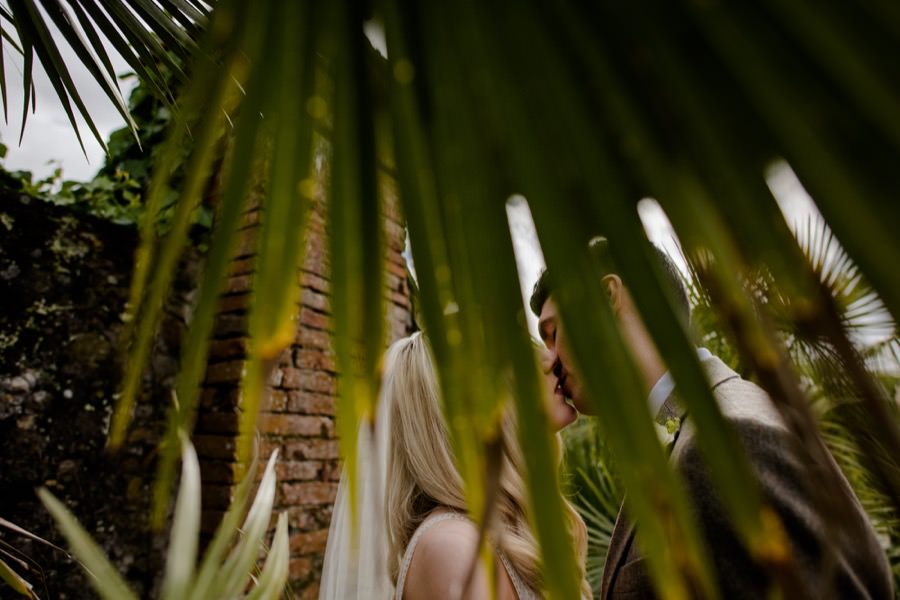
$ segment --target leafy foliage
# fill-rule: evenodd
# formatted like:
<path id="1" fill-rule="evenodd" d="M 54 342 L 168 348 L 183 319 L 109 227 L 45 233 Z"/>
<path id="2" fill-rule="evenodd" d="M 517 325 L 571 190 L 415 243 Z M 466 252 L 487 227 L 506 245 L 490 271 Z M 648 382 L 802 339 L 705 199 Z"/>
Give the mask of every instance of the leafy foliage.
<path id="1" fill-rule="evenodd" d="M 780 524 L 762 519 L 761 499 L 740 450 L 708 389 L 687 328 L 680 320 L 655 266 L 635 208 L 640 198 L 653 195 L 669 216 L 744 364 L 766 388 L 788 425 L 804 441 L 816 436 L 817 418 L 771 324 L 743 283 L 764 264 L 784 299 L 785 319 L 829 343 L 865 409 L 867 432 L 893 456 L 900 456 L 900 434 L 885 390 L 872 381 L 847 334 L 839 312 L 784 221 L 763 175 L 770 162 L 784 158 L 808 189 L 841 243 L 894 318 L 900 315 L 898 204 L 891 201 L 900 185 L 895 160 L 900 147 L 897 12 L 887 1 L 873 0 L 861 8 L 804 1 L 747 3 L 600 2 L 596 3 L 435 2 L 384 0 L 371 15 L 355 2 L 331 3 L 221 0 L 205 19 L 205 3 L 79 1 L 92 11 L 102 4 L 121 27 L 113 37 L 133 43 L 136 72 L 150 82 L 164 42 L 190 58 L 187 81 L 148 188 L 130 304 L 129 367 L 112 428 L 112 446 L 122 442 L 160 311 L 193 218 L 211 181 L 221 177 L 219 221 L 185 354 L 161 482 L 171 480 L 175 433 L 190 422 L 214 309 L 252 181 L 266 181 L 251 322 L 250 356 L 244 386 L 243 439 L 254 429 L 265 361 L 277 355 L 291 326 L 306 212 L 328 174 L 336 306 L 335 345 L 343 375 L 340 417 L 347 432 L 373 413 L 382 332 L 380 251 L 377 148 L 396 175 L 419 277 L 423 328 L 429 333 L 439 372 L 447 418 L 472 512 L 479 516 L 488 505 L 500 415 L 509 397 L 501 383 L 513 379 L 538 540 L 551 597 L 577 596 L 571 545 L 564 529 L 550 438 L 541 406 L 536 365 L 523 327 L 504 203 L 512 194 L 524 194 L 532 208 L 563 321 L 606 439 L 616 457 L 659 593 L 668 598 L 686 598 L 692 589 L 715 598 L 706 554 L 677 475 L 670 469 L 643 399 L 643 382 L 617 328 L 585 244 L 604 233 L 650 333 L 685 397 L 715 484 L 751 554 L 776 574 L 783 573 L 786 539 Z M 28 62 L 32 46 L 62 95 L 71 88 L 49 43 L 35 2 L 17 0 L 6 21 L 15 25 Z M 178 165 L 185 164 L 168 235 L 160 241 L 155 226 Z M 383 24 L 388 60 L 378 59 L 363 37 L 364 24 L 373 16 Z M 894 507 L 900 508 L 900 477 L 885 465 L 875 466 Z M 331 143 L 326 173 L 313 170 L 315 135 L 325 132 Z M 221 172 L 214 157 L 226 136 L 233 140 L 232 158 Z M 810 461 L 828 460 L 814 443 L 803 445 Z M 205 23 L 195 53 L 186 39 Z M 132 10 L 148 10 L 137 27 Z M 30 89 L 30 62 L 24 74 L 26 97 Z M 813 489 L 828 490 L 830 481 L 816 481 Z M 868 439 L 854 428 L 855 442 Z"/>
<path id="2" fill-rule="evenodd" d="M 601 431 L 594 417 L 580 416 L 577 421 L 561 432 L 564 447 L 563 476 L 565 493 L 572 498 L 572 502 L 585 522 L 588 533 L 588 548 L 586 562 L 586 574 L 595 597 L 599 597 L 605 560 L 611 537 L 623 496 L 621 484 L 615 475 L 616 470 L 613 458 L 602 440 Z"/>
<path id="3" fill-rule="evenodd" d="M 895 588 L 900 590 L 900 563 L 896 546 L 900 541 L 900 521 L 891 498 L 891 492 L 878 473 L 886 471 L 900 474 L 900 464 L 867 425 L 866 409 L 832 341 L 809 324 L 789 318 L 791 298 L 780 290 L 770 271 L 764 268 L 746 277 L 747 294 L 757 298 L 759 310 L 772 321 L 803 383 L 806 393 L 819 418 L 823 438 L 860 500 L 875 528 L 886 542 L 887 551 L 895 576 Z M 900 363 L 895 352 L 900 342 L 900 330 L 880 298 L 835 238 L 827 224 L 820 216 L 810 216 L 806 222 L 794 226 L 798 240 L 812 268 L 832 299 L 843 326 L 851 335 L 856 349 L 863 358 L 872 377 L 894 397 L 900 389 Z M 746 371 L 733 341 L 729 337 L 697 270 L 693 268 L 688 288 L 693 305 L 692 320 L 702 344 L 741 371 Z M 900 423 L 900 407 L 894 403 L 889 414 L 893 422 Z"/>
<path id="4" fill-rule="evenodd" d="M 900 521 L 882 482 L 872 467 L 874 460 L 895 471 L 900 465 L 876 439 L 869 439 L 876 452 L 865 452 L 854 440 L 853 432 L 865 428 L 866 416 L 828 339 L 787 318 L 789 311 L 784 305 L 791 300 L 780 294 L 768 271 L 764 270 L 748 277 L 745 283 L 748 294 L 758 299 L 760 309 L 768 314 L 803 380 L 808 396 L 819 414 L 823 437 L 883 540 L 895 575 L 895 588 L 900 590 Z M 868 357 L 872 374 L 889 390 L 897 390 L 900 383 L 900 364 L 893 352 L 900 342 L 895 323 L 876 294 L 838 243 L 821 217 L 811 216 L 803 223 L 794 225 L 800 244 L 812 267 L 833 298 L 845 328 L 852 333 L 861 355 Z M 622 499 L 621 485 L 617 478 L 615 460 L 602 440 L 601 430 L 594 418 L 581 416 L 577 422 L 562 432 L 565 450 L 564 481 L 576 507 L 589 528 L 588 577 L 598 595 L 609 539 Z M 693 269 L 686 284 L 692 307 L 691 321 L 699 343 L 737 370 L 751 376 L 733 343 L 697 270 Z"/>
<path id="5" fill-rule="evenodd" d="M 0 167 L 0 187 L 55 204 L 69 206 L 78 211 L 124 225 L 137 225 L 143 216 L 147 185 L 156 163 L 172 117 L 172 108 L 159 98 L 151 85 L 141 82 L 131 92 L 128 107 L 133 121 L 137 128 L 137 136 L 129 126 L 113 132 L 108 140 L 106 161 L 94 178 L 84 182 L 64 179 L 64 174 L 60 166 L 49 176 L 36 181 L 30 171 L 7 171 Z M 154 220 L 157 235 L 163 236 L 170 230 L 179 188 L 184 177 L 184 166 L 192 146 L 188 142 L 180 150 L 181 159 L 164 196 L 161 207 Z M 206 245 L 212 225 L 214 209 L 210 198 L 199 205 L 191 221 L 191 242 L 202 249 Z M 175 82 L 168 69 L 161 67 L 160 72 L 172 86 Z M 0 158 L 5 158 L 8 148 L 0 143 Z"/>

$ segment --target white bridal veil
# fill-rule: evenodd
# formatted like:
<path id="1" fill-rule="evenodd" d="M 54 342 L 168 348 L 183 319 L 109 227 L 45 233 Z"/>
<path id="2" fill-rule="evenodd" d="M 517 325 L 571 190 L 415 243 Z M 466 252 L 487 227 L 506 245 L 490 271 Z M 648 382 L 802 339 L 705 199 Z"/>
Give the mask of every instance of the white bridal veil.
<path id="1" fill-rule="evenodd" d="M 357 527 L 353 527 L 347 471 L 343 472 L 340 480 L 329 532 L 320 587 L 320 600 L 390 599 L 393 595 L 394 589 L 387 571 L 388 544 L 384 508 L 385 485 L 388 457 L 390 403 L 383 393 L 378 405 L 374 427 L 365 422 L 361 425 L 358 435 L 356 503 L 357 511 Z"/>

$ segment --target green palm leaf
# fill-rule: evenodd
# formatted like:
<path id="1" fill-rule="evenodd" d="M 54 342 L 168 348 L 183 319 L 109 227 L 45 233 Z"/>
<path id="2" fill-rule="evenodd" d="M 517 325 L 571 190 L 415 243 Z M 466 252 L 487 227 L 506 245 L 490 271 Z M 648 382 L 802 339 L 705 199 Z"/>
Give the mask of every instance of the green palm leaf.
<path id="1" fill-rule="evenodd" d="M 563 526 L 551 441 L 537 391 L 537 374 L 522 317 L 504 203 L 513 193 L 527 196 L 554 281 L 559 308 L 621 474 L 661 596 L 679 599 L 691 588 L 716 596 L 685 493 L 656 438 L 644 400 L 646 391 L 606 302 L 585 243 L 604 233 L 650 331 L 688 402 L 702 450 L 729 514 L 754 555 L 778 572 L 786 543 L 778 525 L 768 521 L 739 446 L 729 434 L 654 265 L 634 207 L 645 194 L 659 198 L 706 288 L 700 295 L 713 301 L 698 323 L 721 322 L 730 333 L 731 359 L 757 375 L 815 460 L 825 459 L 814 444 L 818 426 L 800 378 L 783 356 L 814 356 L 802 376 L 818 376 L 831 364 L 846 375 L 843 389 L 863 401 L 872 436 L 852 433 L 863 455 L 878 447 L 889 457 L 900 455 L 900 437 L 887 394 L 866 372 L 866 354 L 854 345 L 855 324 L 900 316 L 900 286 L 894 272 L 900 250 L 892 225 L 900 220 L 896 201 L 898 137 L 896 72 L 900 19 L 889 3 L 867 0 L 865 10 L 778 3 L 603 2 L 566 5 L 464 2 L 453 6 L 413 0 L 386 0 L 374 9 L 385 25 L 389 59 L 375 57 L 361 35 L 367 14 L 351 2 L 332 4 L 225 1 L 209 7 L 193 0 L 80 0 L 76 3 L 14 1 L 0 28 L 9 37 L 14 24 L 24 57 L 23 85 L 26 113 L 33 93 L 33 57 L 42 62 L 71 120 L 89 113 L 67 75 L 44 14 L 67 32 L 64 39 L 94 52 L 89 70 L 113 99 L 118 97 L 107 59 L 96 49 L 101 32 L 161 97 L 172 100 L 155 61 L 179 73 L 175 54 L 192 76 L 151 185 L 130 301 L 128 374 L 112 431 L 113 446 L 123 439 L 160 310 L 186 237 L 186 222 L 211 176 L 212 149 L 231 137 L 233 158 L 221 189 L 220 220 L 210 273 L 184 363 L 163 463 L 163 481 L 172 476 L 176 433 L 192 416 L 211 318 L 250 181 L 264 182 L 244 394 L 242 457 L 247 457 L 266 365 L 289 342 L 306 216 L 328 174 L 336 353 L 342 370 L 341 431 L 352 473 L 354 432 L 376 398 L 378 356 L 383 339 L 376 147 L 394 166 L 421 287 L 421 312 L 440 374 L 445 412 L 472 511 L 488 515 L 492 451 L 512 380 L 549 595 L 564 598 L 577 596 L 570 541 Z M 829 263 L 830 241 L 810 242 L 808 262 L 780 213 L 763 177 L 767 166 L 783 157 L 797 173 L 860 274 L 839 277 L 848 261 Z M 189 134 L 195 140 L 171 235 L 159 242 L 151 225 L 180 147 Z M 871 466 L 885 494 L 900 507 L 900 479 L 887 460 Z M 758 272 L 766 272 L 775 310 L 763 310 L 744 285 Z M 317 180 L 309 164 L 322 135 L 328 166 Z M 389 96 L 386 114 L 374 87 L 386 79 Z M 802 326 L 791 339 L 777 335 L 783 322 Z M 841 510 L 820 493 L 824 512 Z M 898 347 L 892 341 L 877 351 L 889 357 Z M 167 495 L 165 482 L 157 491 L 157 507 Z M 665 552 L 676 540 L 685 553 Z"/>
<path id="2" fill-rule="evenodd" d="M 50 25 L 59 33 L 137 137 L 136 126 L 131 118 L 116 81 L 116 75 L 101 38 L 106 39 L 141 77 L 143 81 L 151 84 L 160 97 L 174 105 L 174 93 L 168 86 L 157 65 L 164 64 L 176 73 L 182 73 L 173 55 L 185 59 L 197 49 L 193 38 L 205 24 L 209 7 L 204 4 L 194 6 L 181 2 L 165 2 L 165 10 L 151 0 L 12 0 L 3 15 L 15 33 L 0 23 L 0 32 L 24 57 L 23 84 L 24 93 L 22 135 L 26 127 L 28 110 L 35 106 L 32 78 L 32 65 L 36 55 L 69 119 L 75 134 L 84 149 L 76 114 L 82 118 L 99 144 L 105 149 L 106 145 L 95 124 L 91 114 L 71 76 Z M 0 93 L 5 116 L 7 104 L 4 57 L 0 55 Z"/>

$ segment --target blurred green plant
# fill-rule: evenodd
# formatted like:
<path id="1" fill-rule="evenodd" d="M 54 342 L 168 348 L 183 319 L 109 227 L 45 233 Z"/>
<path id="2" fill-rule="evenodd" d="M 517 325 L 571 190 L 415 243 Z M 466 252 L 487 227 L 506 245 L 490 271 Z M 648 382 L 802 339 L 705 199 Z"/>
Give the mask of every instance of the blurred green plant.
<path id="1" fill-rule="evenodd" d="M 865 452 L 854 439 L 853 431 L 865 427 L 865 411 L 836 358 L 836 353 L 829 340 L 784 316 L 789 312 L 784 305 L 789 299 L 780 295 L 768 271 L 747 275 L 746 292 L 759 300 L 758 306 L 768 314 L 795 367 L 802 377 L 806 392 L 818 416 L 824 440 L 849 481 L 885 545 L 895 578 L 895 588 L 900 595 L 900 520 L 872 462 L 878 462 L 888 469 L 900 469 L 898 461 L 873 439 L 867 447 L 875 452 Z M 828 286 L 845 329 L 850 332 L 873 377 L 895 396 L 900 384 L 900 334 L 894 321 L 874 291 L 838 243 L 821 216 L 810 215 L 804 223 L 792 225 L 803 251 L 823 285 Z M 589 538 L 587 572 L 593 588 L 598 595 L 609 539 L 622 499 L 622 487 L 617 479 L 614 458 L 602 440 L 602 430 L 595 418 L 582 416 L 562 433 L 565 452 L 563 478 L 567 491 L 588 527 Z M 699 343 L 739 372 L 752 377 L 729 336 L 697 269 L 690 269 L 686 284 L 692 307 L 691 322 Z"/>
<path id="2" fill-rule="evenodd" d="M 804 390 L 818 419 L 823 439 L 849 481 L 885 545 L 895 578 L 895 589 L 900 595 L 900 520 L 881 472 L 900 473 L 900 460 L 889 452 L 867 425 L 866 408 L 841 361 L 841 355 L 830 338 L 807 323 L 790 318 L 792 298 L 784 295 L 773 280 L 771 272 L 764 268 L 746 275 L 746 292 L 757 299 L 759 308 L 772 323 L 801 379 Z M 823 218 L 814 214 L 801 223 L 792 224 L 799 243 L 813 271 L 832 300 L 839 319 L 873 380 L 896 399 L 900 393 L 900 329 L 878 295 L 840 244 Z M 692 323 L 700 343 L 740 372 L 750 374 L 726 329 L 698 270 L 691 268 L 688 289 L 692 305 Z M 895 423 L 900 423 L 900 405 L 895 401 L 889 405 L 889 417 Z"/>
<path id="3" fill-rule="evenodd" d="M 596 598 L 600 596 L 603 571 L 610 540 L 623 497 L 621 484 L 615 476 L 614 460 L 602 440 L 601 429 L 595 417 L 580 416 L 576 421 L 561 432 L 564 450 L 562 475 L 564 490 L 585 522 L 588 534 L 588 546 L 586 562 L 586 575 Z"/>
<path id="4" fill-rule="evenodd" d="M 255 462 L 236 490 L 231 504 L 197 567 L 197 554 L 201 514 L 201 485 L 199 464 L 192 444 L 182 440 L 182 476 L 173 516 L 165 570 L 160 593 L 161 599 L 180 599 L 184 598 L 217 600 L 225 598 L 272 599 L 283 596 L 288 574 L 289 547 L 287 513 L 281 513 L 278 517 L 272 545 L 260 572 L 257 563 L 271 519 L 276 487 L 275 467 L 277 451 L 270 457 L 250 508 L 245 512 L 256 478 Z M 99 596 L 107 600 L 124 600 L 138 598 L 100 548 L 63 504 L 43 487 L 37 494 L 56 522 L 76 558 L 89 576 L 89 580 Z"/>
<path id="5" fill-rule="evenodd" d="M 137 128 L 137 134 L 128 126 L 112 132 L 106 146 L 107 154 L 103 165 L 94 177 L 87 181 L 66 180 L 61 166 L 57 166 L 49 176 L 37 180 L 29 170 L 7 171 L 0 166 L 0 185 L 5 189 L 59 205 L 69 206 L 76 211 L 124 225 L 136 225 L 142 218 L 147 185 L 167 135 L 172 113 L 171 105 L 157 97 L 153 85 L 140 81 L 129 96 L 128 107 L 133 123 Z M 179 150 L 181 158 L 154 221 L 158 235 L 165 235 L 170 229 L 180 186 L 184 176 L 184 164 L 191 151 L 191 144 L 187 143 Z M 212 227 L 214 209 L 211 198 L 206 198 L 193 215 L 190 232 L 192 244 L 204 250 Z M 160 65 L 160 76 L 165 78 L 168 85 L 175 86 L 177 82 L 170 69 Z M 6 158 L 8 147 L 0 142 L 0 159 Z"/>
<path id="6" fill-rule="evenodd" d="M 40 564 L 11 544 L 0 541 L 0 578 L 4 581 L 18 594 L 36 599 L 39 597 L 34 585 L 28 580 L 37 579 L 44 583 L 44 575 Z M 21 527 L 0 517 L 0 526 L 19 536 L 25 537 L 58 551 L 70 558 L 72 558 L 65 550 Z M 15 564 L 17 568 L 13 569 L 9 563 Z M 43 589 L 46 593 L 46 585 Z"/>
<path id="7" fill-rule="evenodd" d="M 175 471 L 177 430 L 191 425 L 213 317 L 252 182 L 264 182 L 241 427 L 243 441 L 252 439 L 266 364 L 290 341 L 308 208 L 328 188 L 336 358 L 341 372 L 339 418 L 344 453 L 352 473 L 356 426 L 374 413 L 383 331 L 379 165 L 387 165 L 397 182 L 420 284 L 421 326 L 428 332 L 439 371 L 446 415 L 472 513 L 485 515 L 506 392 L 502 383 L 513 378 L 536 531 L 550 597 L 577 597 L 574 555 L 562 518 L 552 441 L 541 405 L 539 377 L 524 324 L 504 203 L 516 193 L 527 197 L 550 270 L 560 314 L 607 444 L 615 454 L 657 589 L 665 598 L 687 598 L 691 589 L 716 596 L 688 499 L 661 446 L 644 400 L 643 383 L 616 325 L 585 244 L 602 233 L 697 427 L 698 443 L 731 519 L 753 557 L 775 574 L 786 573 L 786 541 L 780 523 L 763 518 L 762 500 L 743 455 L 706 384 L 686 323 L 681 322 L 656 266 L 635 207 L 643 196 L 659 200 L 692 262 L 701 266 L 705 286 L 746 370 L 754 374 L 799 439 L 814 440 L 820 425 L 772 324 L 743 283 L 764 264 L 783 299 L 784 319 L 828 341 L 867 420 L 849 430 L 860 448 L 877 441 L 889 456 L 900 456 L 900 435 L 887 393 L 871 377 L 848 335 L 838 309 L 788 228 L 764 176 L 772 161 L 787 161 L 891 316 L 900 316 L 898 213 L 900 116 L 900 12 L 887 0 L 870 0 L 863 7 L 808 2 L 628 2 L 560 3 L 384 1 L 374 3 L 259 2 L 15 0 L 0 15 L 4 35 L 16 35 L 25 60 L 23 79 L 27 108 L 34 55 L 41 61 L 74 125 L 70 101 L 92 122 L 48 32 L 45 12 L 77 50 L 82 29 L 95 51 L 74 54 L 99 80 L 105 77 L 96 33 L 110 35 L 144 81 L 157 82 L 156 65 L 174 51 L 186 61 L 184 85 L 149 184 L 129 306 L 127 371 L 111 430 L 111 446 L 122 444 L 163 304 L 195 213 L 212 181 L 218 182 L 217 222 L 177 385 L 178 401 L 161 466 L 156 506 L 163 506 Z M 185 167 L 166 237 L 155 229 L 177 168 Z M 883 464 L 873 466 L 894 508 L 900 510 L 900 475 Z M 364 35 L 365 28 L 383 30 L 387 59 L 377 55 Z M 221 170 L 216 158 L 225 138 L 231 155 Z M 816 444 L 803 444 L 809 460 L 825 460 Z M 324 162 L 314 150 L 323 136 L 329 143 Z M 156 91 L 174 107 L 166 89 L 156 84 Z M 61 19 L 66 10 L 91 18 Z M 816 481 L 811 489 L 828 490 L 829 481 Z"/>

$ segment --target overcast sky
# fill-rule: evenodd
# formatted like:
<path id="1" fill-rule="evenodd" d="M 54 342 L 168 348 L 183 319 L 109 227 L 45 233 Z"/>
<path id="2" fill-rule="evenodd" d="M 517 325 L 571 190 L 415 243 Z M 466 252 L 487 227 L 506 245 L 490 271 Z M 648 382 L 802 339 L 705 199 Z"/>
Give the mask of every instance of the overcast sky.
<path id="1" fill-rule="evenodd" d="M 91 178 L 103 163 L 103 150 L 83 121 L 78 121 L 86 152 L 81 148 L 66 114 L 40 64 L 36 60 L 33 71 L 37 103 L 36 111 L 28 116 L 23 140 L 19 146 L 22 118 L 23 95 L 21 57 L 6 43 L 3 47 L 7 84 L 7 123 L 0 119 L 0 139 L 9 148 L 4 164 L 8 170 L 29 169 L 38 177 L 48 176 L 56 168 L 50 161 L 58 161 L 62 165 L 65 179 L 84 180 Z M 111 132 L 124 126 L 124 121 L 88 71 L 83 68 L 72 50 L 64 43 L 58 43 L 66 64 L 70 66 L 70 73 L 104 140 L 108 139 Z M 108 46 L 107 50 L 116 72 L 120 74 L 130 73 L 130 69 L 121 56 Z M 132 77 L 118 82 L 126 101 L 131 90 L 137 81 Z"/>

